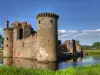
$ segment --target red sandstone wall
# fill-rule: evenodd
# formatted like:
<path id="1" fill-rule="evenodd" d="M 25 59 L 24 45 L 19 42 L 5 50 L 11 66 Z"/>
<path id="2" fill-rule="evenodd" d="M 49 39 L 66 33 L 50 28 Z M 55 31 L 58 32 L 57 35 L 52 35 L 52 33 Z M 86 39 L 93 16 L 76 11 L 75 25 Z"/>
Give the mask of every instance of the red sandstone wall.
<path id="1" fill-rule="evenodd" d="M 37 51 L 36 53 L 36 34 L 35 36 L 31 36 L 27 38 L 20 40 L 14 40 L 13 45 L 13 57 L 29 58 L 34 59 L 35 59 Z"/>

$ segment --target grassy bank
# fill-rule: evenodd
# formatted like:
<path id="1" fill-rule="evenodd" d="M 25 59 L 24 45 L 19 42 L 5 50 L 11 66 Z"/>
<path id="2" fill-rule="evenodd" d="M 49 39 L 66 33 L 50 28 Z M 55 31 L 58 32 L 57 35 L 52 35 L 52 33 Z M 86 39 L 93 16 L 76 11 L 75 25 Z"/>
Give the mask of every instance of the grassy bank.
<path id="1" fill-rule="evenodd" d="M 87 53 L 89 54 L 87 55 L 100 55 L 100 50 L 82 50 Z"/>
<path id="2" fill-rule="evenodd" d="M 26 69 L 22 68 L 10 67 L 4 66 L 0 67 L 0 75 L 100 75 L 100 64 L 98 65 L 92 65 L 83 67 L 79 67 L 75 68 L 71 67 L 67 69 L 63 70 L 58 70 L 54 72 L 54 71 L 47 70 L 35 69 Z"/>

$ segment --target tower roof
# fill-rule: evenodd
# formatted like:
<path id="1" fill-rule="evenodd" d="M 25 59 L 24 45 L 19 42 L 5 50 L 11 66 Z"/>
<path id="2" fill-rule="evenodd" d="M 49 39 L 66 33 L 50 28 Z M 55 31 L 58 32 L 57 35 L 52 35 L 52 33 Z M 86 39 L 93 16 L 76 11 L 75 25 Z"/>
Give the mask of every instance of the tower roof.
<path id="1" fill-rule="evenodd" d="M 36 19 L 38 19 L 40 17 L 56 17 L 58 20 L 59 16 L 55 13 L 51 13 L 47 12 L 45 13 L 40 13 L 36 15 Z"/>

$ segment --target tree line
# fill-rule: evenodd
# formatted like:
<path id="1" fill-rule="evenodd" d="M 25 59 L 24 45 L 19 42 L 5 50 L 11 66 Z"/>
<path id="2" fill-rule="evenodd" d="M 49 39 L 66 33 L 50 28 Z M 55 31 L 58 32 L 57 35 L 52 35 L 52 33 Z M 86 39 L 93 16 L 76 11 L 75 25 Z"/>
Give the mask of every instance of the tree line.
<path id="1" fill-rule="evenodd" d="M 0 35 L 0 50 L 3 49 L 3 43 L 4 39 L 2 35 Z"/>
<path id="2" fill-rule="evenodd" d="M 95 42 L 91 45 L 81 45 L 83 51 L 84 50 L 96 50 L 94 49 L 99 50 L 100 48 L 100 42 Z"/>

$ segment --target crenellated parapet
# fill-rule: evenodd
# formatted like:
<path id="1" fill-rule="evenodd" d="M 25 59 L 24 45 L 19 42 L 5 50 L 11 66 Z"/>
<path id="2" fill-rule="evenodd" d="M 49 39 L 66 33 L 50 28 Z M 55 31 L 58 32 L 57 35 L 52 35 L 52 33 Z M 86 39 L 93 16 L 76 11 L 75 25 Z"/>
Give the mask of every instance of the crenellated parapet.
<path id="1" fill-rule="evenodd" d="M 59 16 L 55 13 L 50 13 L 46 12 L 48 13 L 41 13 L 37 14 L 36 19 L 38 19 L 40 17 L 56 17 L 58 20 Z"/>

